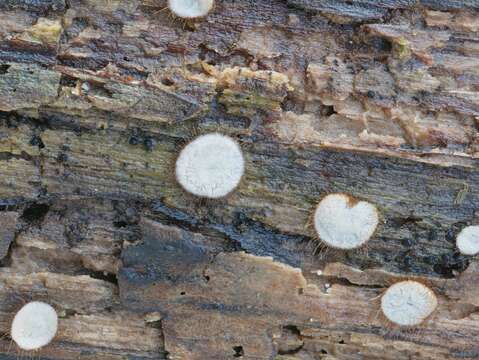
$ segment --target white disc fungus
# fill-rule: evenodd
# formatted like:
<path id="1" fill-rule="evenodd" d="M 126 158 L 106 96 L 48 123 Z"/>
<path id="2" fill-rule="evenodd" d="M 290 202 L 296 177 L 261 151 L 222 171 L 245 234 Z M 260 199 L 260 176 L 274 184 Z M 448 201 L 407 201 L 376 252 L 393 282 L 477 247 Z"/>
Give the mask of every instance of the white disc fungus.
<path id="1" fill-rule="evenodd" d="M 376 208 L 373 204 L 363 201 L 358 201 L 345 194 L 332 194 L 323 198 L 317 207 L 314 216 L 314 223 L 315 229 L 320 239 L 327 245 L 331 247 L 345 250 L 358 248 L 367 242 L 373 234 L 379 222 L 378 212 Z"/>
<path id="2" fill-rule="evenodd" d="M 456 240 L 456 244 L 458 249 L 462 254 L 467 255 L 475 255 L 479 253 L 479 226 L 469 226 L 463 229 L 458 235 Z"/>
<path id="3" fill-rule="evenodd" d="M 52 341 L 56 334 L 58 326 L 58 317 L 54 308 L 48 304 L 41 302 L 34 301 L 27 304 L 18 311 L 13 320 L 11 328 L 11 336 L 20 349 L 29 351 L 39 349 L 47 345 Z"/>
<path id="4" fill-rule="evenodd" d="M 172 13 L 179 17 L 184 18 L 194 18 L 203 17 L 207 15 L 211 10 L 214 4 L 214 0 L 168 0 L 168 6 Z"/>
<path id="5" fill-rule="evenodd" d="M 238 186 L 244 173 L 244 159 L 239 145 L 232 138 L 216 133 L 204 135 L 199 137 L 190 143 L 181 151 L 176 163 L 176 178 L 180 185 L 188 192 L 196 196 L 210 198 L 214 199 L 226 196 Z"/>
<path id="6" fill-rule="evenodd" d="M 403 281 L 393 285 L 387 289 L 381 299 L 381 308 L 383 313 L 389 321 L 397 325 L 404 326 L 416 326 L 423 322 L 436 308 L 438 303 L 435 295 L 431 289 L 421 283 L 414 281 Z"/>

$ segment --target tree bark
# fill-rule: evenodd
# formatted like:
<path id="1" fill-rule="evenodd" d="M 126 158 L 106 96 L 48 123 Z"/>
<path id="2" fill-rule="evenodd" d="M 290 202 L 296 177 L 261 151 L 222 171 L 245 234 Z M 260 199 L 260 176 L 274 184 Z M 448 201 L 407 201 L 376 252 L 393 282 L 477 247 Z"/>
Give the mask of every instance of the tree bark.
<path id="1" fill-rule="evenodd" d="M 221 0 L 206 18 L 186 22 L 171 15 L 164 0 L 0 0 L 0 289 L 0 329 L 6 336 L 0 342 L 0 359 L 15 359 L 19 353 L 8 334 L 12 315 L 28 300 L 42 300 L 53 304 L 60 316 L 58 337 L 37 355 L 45 359 L 348 359 L 462 359 L 479 357 L 479 263 L 476 258 L 458 253 L 454 238 L 465 226 L 479 223 L 479 2 L 475 0 L 354 0 Z M 185 193 L 174 179 L 175 160 L 183 145 L 196 135 L 215 131 L 230 135 L 239 141 L 246 159 L 246 175 L 234 194 L 220 201 L 201 201 Z M 311 226 L 311 214 L 322 197 L 331 193 L 344 193 L 377 205 L 382 221 L 366 248 L 348 252 L 323 249 Z M 440 301 L 436 313 L 415 329 L 395 328 L 382 319 L 378 299 L 389 285 L 401 279 L 416 279 L 429 285 Z"/>

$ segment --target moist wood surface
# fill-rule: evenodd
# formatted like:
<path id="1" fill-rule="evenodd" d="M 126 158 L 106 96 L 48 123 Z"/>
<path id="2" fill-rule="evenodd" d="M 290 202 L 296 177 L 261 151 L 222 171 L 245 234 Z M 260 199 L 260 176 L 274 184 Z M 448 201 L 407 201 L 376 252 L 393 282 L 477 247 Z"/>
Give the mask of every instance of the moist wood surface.
<path id="1" fill-rule="evenodd" d="M 220 0 L 207 18 L 189 23 L 171 16 L 164 0 L 0 0 L 0 331 L 6 335 L 0 342 L 0 359 L 15 359 L 19 354 L 7 335 L 13 314 L 28 300 L 49 301 L 60 313 L 59 334 L 53 343 L 36 355 L 43 359 L 263 359 L 286 360 L 335 359 L 470 359 L 479 358 L 479 261 L 457 253 L 454 238 L 463 227 L 479 222 L 479 1 L 456 1 Z M 185 194 L 174 178 L 174 162 L 185 143 L 198 135 L 214 131 L 230 135 L 240 143 L 246 159 L 246 174 L 237 191 L 222 201 L 204 202 Z M 320 198 L 336 191 L 376 204 L 381 216 L 380 226 L 366 248 L 349 253 L 320 248 L 311 227 L 311 215 Z M 431 286 L 440 300 L 437 312 L 416 330 L 391 327 L 380 314 L 378 298 L 389 285 L 401 279 L 416 279 Z"/>

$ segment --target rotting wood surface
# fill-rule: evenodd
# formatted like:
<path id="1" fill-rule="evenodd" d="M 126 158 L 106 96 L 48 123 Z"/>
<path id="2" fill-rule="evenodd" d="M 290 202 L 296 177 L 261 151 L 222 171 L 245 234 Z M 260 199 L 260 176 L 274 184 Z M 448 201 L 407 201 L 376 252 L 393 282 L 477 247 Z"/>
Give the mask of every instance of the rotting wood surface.
<path id="1" fill-rule="evenodd" d="M 479 2 L 475 0 L 357 0 L 222 0 L 206 19 L 188 24 L 170 17 L 163 1 L 115 0 L 0 0 L 0 237 L 0 330 L 7 334 L 12 314 L 26 301 L 37 298 L 53 304 L 61 315 L 59 333 L 54 343 L 37 354 L 46 359 L 333 359 L 452 359 L 479 358 L 479 262 L 473 257 L 460 256 L 455 247 L 455 236 L 466 225 L 477 224 L 479 195 Z M 209 131 L 220 131 L 238 139 L 247 159 L 246 177 L 234 194 L 221 202 L 200 202 L 184 194 L 173 178 L 174 161 L 186 140 Z M 316 251 L 317 243 L 309 225 L 312 210 L 324 194 L 341 191 L 376 204 L 381 214 L 381 225 L 366 249 L 352 252 Z M 390 283 L 405 278 L 417 278 L 428 283 L 439 297 L 439 308 L 424 325 L 414 331 L 391 328 L 381 320 L 377 298 Z M 0 344 L 2 360 L 18 357 L 7 336 Z"/>

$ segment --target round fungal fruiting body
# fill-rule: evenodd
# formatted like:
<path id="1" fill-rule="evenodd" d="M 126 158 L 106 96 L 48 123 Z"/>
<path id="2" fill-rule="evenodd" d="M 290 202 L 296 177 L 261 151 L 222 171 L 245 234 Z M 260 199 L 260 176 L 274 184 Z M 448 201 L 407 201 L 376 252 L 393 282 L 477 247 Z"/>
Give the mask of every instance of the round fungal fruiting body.
<path id="1" fill-rule="evenodd" d="M 239 184 L 244 173 L 245 162 L 239 145 L 232 138 L 216 133 L 202 135 L 191 142 L 181 151 L 176 163 L 176 178 L 179 184 L 188 192 L 196 196 L 205 198 L 216 199 L 224 197 L 233 191 Z"/>
<path id="2" fill-rule="evenodd" d="M 191 19 L 203 17 L 207 15 L 212 9 L 214 4 L 214 0 L 168 0 L 168 6 L 171 12 L 175 15 L 181 18 L 187 19 Z"/>
<path id="3" fill-rule="evenodd" d="M 411 327 L 416 326 L 420 324 L 433 313 L 438 304 L 437 298 L 432 290 L 423 284 L 415 281 L 407 281 L 397 282 L 388 288 L 381 298 L 381 309 L 385 317 L 392 323 L 396 325 Z"/>
<path id="4" fill-rule="evenodd" d="M 56 335 L 58 327 L 58 317 L 54 308 L 48 304 L 41 302 L 34 301 L 26 304 L 16 313 L 11 326 L 11 336 L 20 349 L 28 351 L 32 351 L 37 350 L 49 344 Z"/>
<path id="5" fill-rule="evenodd" d="M 359 201 L 345 194 L 340 193 L 328 195 L 321 200 L 316 209 L 314 215 L 314 227 L 321 241 L 328 246 L 338 249 L 345 250 L 349 250 L 358 248 L 364 245 L 371 237 L 374 233 L 379 223 L 379 217 L 377 209 L 373 204 L 363 201 Z"/>
<path id="6" fill-rule="evenodd" d="M 457 247 L 461 254 L 466 255 L 475 255 L 479 253 L 479 226 L 469 226 L 464 228 L 458 235 L 456 239 L 456 243 Z"/>

